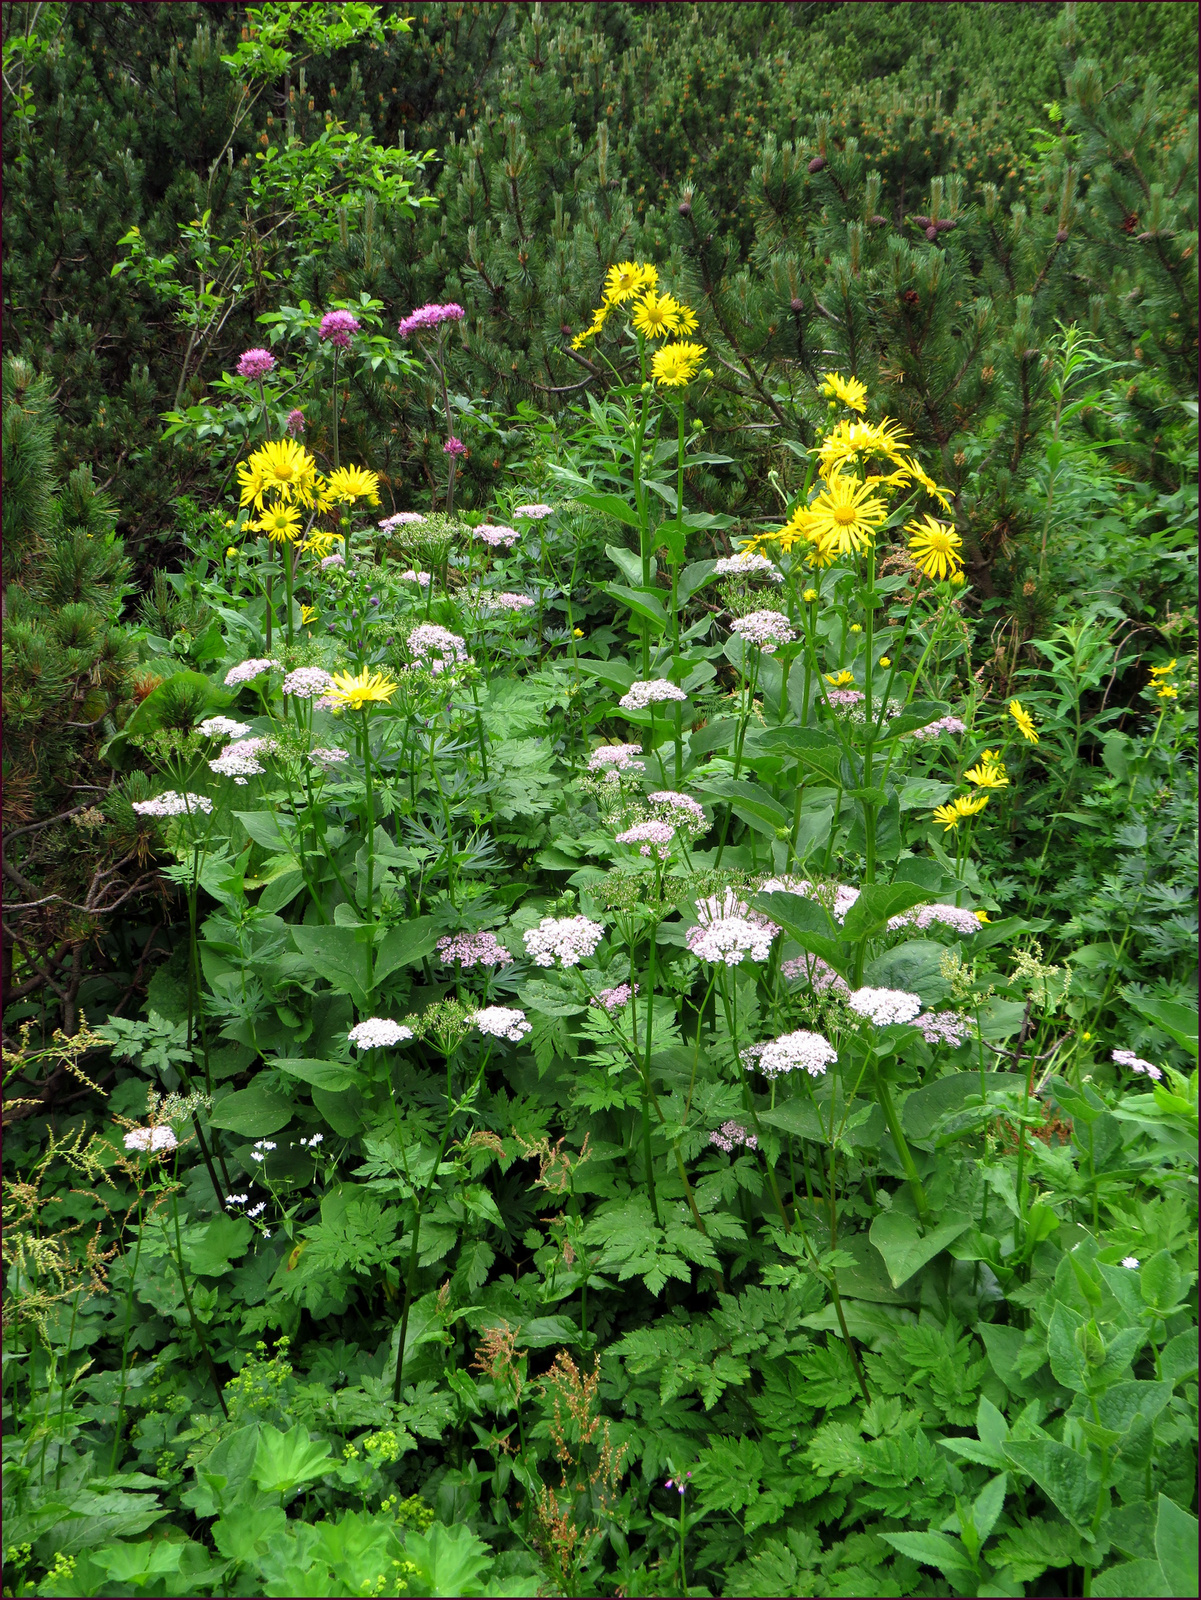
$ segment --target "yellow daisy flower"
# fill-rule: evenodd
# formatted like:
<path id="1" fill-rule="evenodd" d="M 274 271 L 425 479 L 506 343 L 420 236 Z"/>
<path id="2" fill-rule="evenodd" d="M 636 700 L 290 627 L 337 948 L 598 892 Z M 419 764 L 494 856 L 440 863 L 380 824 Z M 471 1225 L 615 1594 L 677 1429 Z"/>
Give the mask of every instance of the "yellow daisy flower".
<path id="1" fill-rule="evenodd" d="M 802 600 L 807 603 L 814 603 L 819 599 L 818 591 L 812 588 L 806 588 L 802 594 Z"/>
<path id="2" fill-rule="evenodd" d="M 357 676 L 348 672 L 335 673 L 326 694 L 334 703 L 334 710 L 358 710 L 371 703 L 388 703 L 398 686 L 383 674 L 364 667 Z"/>
<path id="3" fill-rule="evenodd" d="M 906 523 L 906 530 L 910 535 L 909 552 L 919 570 L 929 579 L 941 581 L 961 567 L 962 561 L 959 552 L 962 547 L 962 540 L 953 527 L 948 526 L 927 515 L 923 520 Z"/>
<path id="4" fill-rule="evenodd" d="M 1039 737 L 1030 714 L 1022 707 L 1020 701 L 1014 699 L 1009 702 L 1008 713 L 1014 720 L 1020 732 L 1027 741 L 1033 744 L 1039 744 Z"/>
<path id="5" fill-rule="evenodd" d="M 362 499 L 373 505 L 380 505 L 379 480 L 376 474 L 356 466 L 347 466 L 332 472 L 327 481 L 327 495 L 334 504 L 353 504 Z"/>
<path id="6" fill-rule="evenodd" d="M 657 288 L 658 282 L 658 271 L 653 265 L 643 262 L 640 266 L 641 278 L 641 287 L 645 290 L 653 290 Z"/>
<path id="7" fill-rule="evenodd" d="M 648 289 L 637 302 L 633 318 L 634 328 L 648 338 L 657 339 L 678 331 L 680 306 L 673 296 L 667 293 L 659 295 L 652 289 Z"/>
<path id="8" fill-rule="evenodd" d="M 279 502 L 263 511 L 258 521 L 248 524 L 251 528 L 258 532 L 265 533 L 272 542 L 296 542 L 301 536 L 299 512 L 285 502 Z"/>
<path id="9" fill-rule="evenodd" d="M 319 558 L 323 558 L 332 552 L 335 547 L 341 543 L 340 536 L 331 530 L 323 529 L 314 529 L 309 534 L 303 547 L 306 552 Z"/>
<path id="10" fill-rule="evenodd" d="M 958 827 L 961 822 L 983 810 L 988 802 L 988 795 L 978 796 L 958 796 L 952 802 L 936 807 L 933 812 L 933 819 L 943 825 L 945 831 Z"/>
<path id="11" fill-rule="evenodd" d="M 315 493 L 316 460 L 294 439 L 265 442 L 239 470 L 239 479 L 242 485 L 241 504 L 252 504 L 261 511 L 265 492 L 275 490 L 282 499 L 307 507 L 312 505 Z"/>
<path id="12" fill-rule="evenodd" d="M 885 457 L 899 467 L 909 469 L 910 463 L 903 451 L 906 432 L 900 425 L 888 420 L 878 424 L 870 424 L 862 421 L 843 419 L 830 432 L 819 447 L 820 472 L 824 478 L 852 457 L 876 455 Z"/>
<path id="13" fill-rule="evenodd" d="M 852 673 L 844 669 L 835 674 L 824 674 L 825 679 L 832 687 L 843 688 L 853 686 L 855 681 Z"/>
<path id="14" fill-rule="evenodd" d="M 1158 697 L 1164 700 L 1178 698 L 1178 691 L 1175 686 L 1167 685 L 1160 685 L 1158 688 Z"/>
<path id="15" fill-rule="evenodd" d="M 302 624 L 307 624 L 313 621 L 318 614 L 317 607 L 301 604 L 301 616 Z"/>
<path id="16" fill-rule="evenodd" d="M 915 457 L 906 461 L 906 469 L 915 481 L 920 484 L 931 497 L 935 498 L 946 512 L 950 513 L 953 510 L 948 491 L 938 485 L 925 471 Z"/>
<path id="17" fill-rule="evenodd" d="M 1009 782 L 1004 764 L 999 758 L 999 752 L 985 750 L 980 757 L 978 765 L 966 771 L 964 775 L 966 780 L 979 788 L 997 788 L 1008 786 Z"/>
<path id="18" fill-rule="evenodd" d="M 838 401 L 848 408 L 862 414 L 866 410 L 867 392 L 861 381 L 853 377 L 845 378 L 837 373 L 829 373 L 822 386 L 821 392 Z"/>
<path id="19" fill-rule="evenodd" d="M 606 302 L 612 305 L 620 304 L 633 298 L 643 286 L 643 270 L 639 264 L 629 261 L 608 268 L 603 294 Z"/>
<path id="20" fill-rule="evenodd" d="M 656 351 L 652 359 L 652 375 L 660 386 L 681 386 L 690 382 L 696 375 L 706 348 L 698 344 L 685 341 L 679 341 L 662 347 Z"/>
<path id="21" fill-rule="evenodd" d="M 1163 666 L 1149 668 L 1150 675 L 1154 679 L 1170 676 L 1174 671 L 1177 664 L 1177 659 L 1173 658 L 1169 663 Z"/>
<path id="22" fill-rule="evenodd" d="M 688 305 L 681 304 L 677 314 L 678 325 L 677 330 L 679 334 L 687 336 L 693 334 L 699 325 L 695 312 Z"/>
<path id="23" fill-rule="evenodd" d="M 587 342 L 602 331 L 610 309 L 609 304 L 604 304 L 594 311 L 591 325 L 580 333 L 572 342 L 572 349 L 580 350 Z"/>
<path id="24" fill-rule="evenodd" d="M 874 496 L 870 487 L 838 472 L 832 472 L 823 489 L 808 508 L 811 519 L 812 537 L 818 544 L 823 555 L 841 555 L 870 546 L 876 531 L 885 520 L 887 509 L 884 501 Z"/>
<path id="25" fill-rule="evenodd" d="M 982 924 L 989 924 L 991 920 L 986 911 L 981 909 L 977 909 L 974 914 Z"/>

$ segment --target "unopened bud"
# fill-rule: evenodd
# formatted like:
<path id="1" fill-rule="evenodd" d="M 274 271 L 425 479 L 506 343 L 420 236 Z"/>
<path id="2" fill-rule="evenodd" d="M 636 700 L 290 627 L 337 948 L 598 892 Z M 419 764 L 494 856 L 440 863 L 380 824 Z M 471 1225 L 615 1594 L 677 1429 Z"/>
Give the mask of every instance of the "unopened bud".
<path id="1" fill-rule="evenodd" d="M 823 170 L 827 163 L 825 157 L 817 155 L 808 163 L 808 170 L 810 174 L 815 174 Z"/>
<path id="2" fill-rule="evenodd" d="M 690 217 L 692 212 L 692 207 L 690 202 L 686 201 L 682 201 L 678 207 L 678 211 L 679 215 L 685 218 Z"/>
<path id="3" fill-rule="evenodd" d="M 793 297 L 790 301 L 790 309 L 795 313 L 800 313 L 804 308 L 804 301 L 799 297 Z"/>

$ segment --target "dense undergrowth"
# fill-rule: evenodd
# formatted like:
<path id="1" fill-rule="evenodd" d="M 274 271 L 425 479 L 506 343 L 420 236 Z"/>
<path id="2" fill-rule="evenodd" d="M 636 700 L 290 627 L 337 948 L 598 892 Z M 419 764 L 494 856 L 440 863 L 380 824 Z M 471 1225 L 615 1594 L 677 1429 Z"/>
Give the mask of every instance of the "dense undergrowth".
<path id="1" fill-rule="evenodd" d="M 454 383 L 492 338 L 448 294 L 414 312 L 361 291 L 310 301 L 292 278 L 204 406 L 172 412 L 165 432 L 210 466 L 220 493 L 174 494 L 176 561 L 136 595 L 112 500 L 83 465 L 56 480 L 52 379 L 24 359 L 5 361 L 4 1593 L 16 1595 L 1185 1595 L 1196 1592 L 1197 1209 L 1195 395 L 1180 391 L 1171 347 L 1140 374 L 1107 320 L 1031 319 L 1013 295 L 1003 336 L 982 325 L 976 364 L 998 363 L 946 440 L 930 442 L 911 412 L 952 348 L 912 346 L 907 376 L 874 383 L 880 353 L 789 362 L 784 422 L 750 478 L 715 421 L 732 346 L 680 263 L 611 253 L 563 342 L 605 381 L 503 419 Z M 374 381 L 423 400 L 429 439 L 410 492 L 372 468 L 387 441 L 348 397 Z M 1196 251 L 1195 224 L 1139 282 L 1169 339 L 1172 276 Z M 945 239 L 912 252 L 913 292 L 937 329 L 944 303 Z M 489 505 L 463 439 L 498 452 Z M 348 7 L 311 25 L 370 28 L 373 9 Z M 987 477 L 1020 442 L 1021 472 Z"/>

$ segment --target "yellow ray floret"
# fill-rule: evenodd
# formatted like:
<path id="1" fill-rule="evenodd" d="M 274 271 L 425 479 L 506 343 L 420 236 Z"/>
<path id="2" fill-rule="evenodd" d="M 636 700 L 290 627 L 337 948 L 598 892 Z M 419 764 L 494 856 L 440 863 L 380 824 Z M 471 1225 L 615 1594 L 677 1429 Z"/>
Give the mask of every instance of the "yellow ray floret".
<path id="1" fill-rule="evenodd" d="M 273 490 L 285 501 L 307 507 L 312 505 L 315 496 L 317 475 L 315 459 L 294 440 L 286 439 L 264 443 L 238 470 L 242 505 L 254 504 L 257 509 L 262 510 L 264 494 Z"/>
<path id="2" fill-rule="evenodd" d="M 922 520 L 906 523 L 906 532 L 910 534 L 909 552 L 919 570 L 930 580 L 942 581 L 962 567 L 962 559 L 959 553 L 962 547 L 962 540 L 953 528 L 927 515 Z"/>
<path id="3" fill-rule="evenodd" d="M 998 788 L 1008 786 L 1009 782 L 1004 764 L 999 758 L 999 751 L 984 750 L 977 765 L 965 772 L 965 779 L 979 788 Z"/>
<path id="4" fill-rule="evenodd" d="M 1027 741 L 1037 745 L 1039 741 L 1039 737 L 1030 714 L 1023 708 L 1017 698 L 1009 701 L 1008 712 L 1015 722 L 1020 732 Z"/>
<path id="5" fill-rule="evenodd" d="M 348 672 L 335 673 L 326 694 L 334 703 L 334 710 L 352 709 L 359 710 L 371 703 L 388 703 L 398 686 L 383 674 L 364 667 L 357 676 Z"/>
<path id="6" fill-rule="evenodd" d="M 968 796 L 957 796 L 952 802 L 936 807 L 933 813 L 934 820 L 942 824 L 945 830 L 957 828 L 961 822 L 982 811 L 988 803 L 989 795 Z"/>
<path id="7" fill-rule="evenodd" d="M 677 331 L 679 335 L 688 336 L 694 333 L 698 326 L 698 321 L 695 313 L 690 306 L 680 303 L 677 314 Z"/>
<path id="8" fill-rule="evenodd" d="M 323 558 L 331 553 L 337 545 L 341 544 L 341 536 L 331 530 L 323 529 L 313 529 L 308 536 L 303 547 L 306 552 L 318 558 Z"/>
<path id="9" fill-rule="evenodd" d="M 1170 662 L 1162 666 L 1148 668 L 1153 680 L 1170 676 L 1175 670 L 1177 663 L 1177 659 L 1173 657 Z"/>
<path id="10" fill-rule="evenodd" d="M 629 261 L 609 267 L 607 271 L 603 293 L 605 301 L 612 305 L 621 304 L 633 298 L 643 286 L 643 270 L 637 262 Z"/>
<path id="11" fill-rule="evenodd" d="M 327 494 L 333 504 L 353 504 L 362 499 L 373 505 L 380 505 L 378 475 L 357 466 L 347 466 L 330 473 L 327 483 Z"/>
<path id="12" fill-rule="evenodd" d="M 301 536 L 300 519 L 299 512 L 284 502 L 277 503 L 263 511 L 259 519 L 248 525 L 257 532 L 265 533 L 272 542 L 297 542 Z"/>
<path id="13" fill-rule="evenodd" d="M 843 669 L 837 673 L 824 675 L 827 682 L 832 686 L 838 688 L 853 687 L 855 679 L 850 671 Z"/>
<path id="14" fill-rule="evenodd" d="M 867 390 L 861 381 L 854 377 L 847 378 L 837 373 L 829 373 L 822 386 L 822 392 L 829 397 L 838 401 L 849 409 L 861 414 L 866 410 Z"/>
<path id="15" fill-rule="evenodd" d="M 909 469 L 911 463 L 904 452 L 906 432 L 901 426 L 887 419 L 878 424 L 842 419 L 825 438 L 818 449 L 821 475 L 826 477 L 850 459 L 871 456 L 881 456 L 893 462 L 896 466 Z"/>
<path id="16" fill-rule="evenodd" d="M 876 531 L 887 517 L 886 503 L 874 495 L 870 486 L 836 471 L 831 473 L 821 491 L 807 508 L 810 516 L 810 538 L 818 545 L 823 557 L 848 554 L 871 546 Z"/>
<path id="17" fill-rule="evenodd" d="M 657 339 L 678 331 L 680 305 L 669 293 L 659 294 L 649 288 L 637 302 L 633 318 L 633 324 L 636 330 L 648 338 Z"/>
<path id="18" fill-rule="evenodd" d="M 652 375 L 660 386 L 681 386 L 691 382 L 699 368 L 707 347 L 687 341 L 678 341 L 657 349 L 652 360 Z"/>

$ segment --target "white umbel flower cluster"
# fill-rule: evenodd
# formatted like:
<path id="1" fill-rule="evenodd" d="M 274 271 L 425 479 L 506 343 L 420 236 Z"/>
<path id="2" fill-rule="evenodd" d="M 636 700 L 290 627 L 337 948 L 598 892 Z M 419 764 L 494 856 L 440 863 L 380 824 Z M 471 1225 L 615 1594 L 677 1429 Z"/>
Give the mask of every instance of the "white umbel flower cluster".
<path id="1" fill-rule="evenodd" d="M 196 731 L 206 738 L 215 738 L 238 739 L 250 733 L 251 726 L 223 716 L 215 716 L 198 723 Z"/>
<path id="2" fill-rule="evenodd" d="M 645 772 L 645 763 L 640 759 L 643 753 L 640 746 L 632 744 L 617 744 L 597 747 L 590 753 L 587 764 L 588 771 L 614 778 L 621 772 Z"/>
<path id="3" fill-rule="evenodd" d="M 617 844 L 639 845 L 641 855 L 663 861 L 668 858 L 676 830 L 670 823 L 660 820 L 650 820 L 637 823 L 614 837 Z"/>
<path id="4" fill-rule="evenodd" d="M 628 691 L 617 702 L 625 710 L 643 710 L 653 703 L 685 701 L 687 697 L 682 689 L 666 680 L 654 679 L 633 683 Z"/>
<path id="5" fill-rule="evenodd" d="M 733 623 L 732 630 L 749 643 L 758 646 L 763 654 L 773 654 L 779 645 L 793 642 L 797 637 L 786 616 L 772 610 L 760 610 L 740 618 Z"/>
<path id="6" fill-rule="evenodd" d="M 150 817 L 163 818 L 195 813 L 212 814 L 213 802 L 206 797 L 189 792 L 182 794 L 169 789 L 151 800 L 133 803 L 132 808 L 136 814 Z"/>
<path id="7" fill-rule="evenodd" d="M 415 628 L 409 636 L 407 643 L 410 650 L 420 664 L 435 674 L 452 671 L 455 666 L 468 660 L 467 644 L 461 637 L 438 625 L 426 623 Z"/>
<path id="8" fill-rule="evenodd" d="M 912 993 L 881 988 L 863 987 L 852 992 L 847 1002 L 852 1009 L 878 1026 L 884 1026 L 895 1023 L 908 1023 L 918 1016 L 922 1008 L 921 998 Z"/>
<path id="9" fill-rule="evenodd" d="M 581 915 L 570 918 L 542 918 L 537 929 L 528 930 L 522 935 L 527 952 L 539 967 L 552 967 L 557 958 L 566 967 L 574 967 L 587 957 L 591 957 L 604 935 L 604 927 Z"/>
<path id="10" fill-rule="evenodd" d="M 255 678 L 272 669 L 280 669 L 281 664 L 273 658 L 251 658 L 230 669 L 224 680 L 226 687 L 236 687 Z"/>
<path id="11" fill-rule="evenodd" d="M 860 890 L 842 885 L 816 885 L 806 879 L 785 876 L 768 879 L 761 885 L 760 892 L 788 892 L 816 900 L 828 909 L 836 921 L 842 924 L 846 915 L 859 897 Z"/>
<path id="12" fill-rule="evenodd" d="M 768 558 L 756 552 L 744 551 L 733 556 L 719 559 L 713 568 L 716 576 L 742 576 L 761 575 L 768 578 L 775 583 L 783 583 L 783 575 Z"/>
<path id="13" fill-rule="evenodd" d="M 692 797 L 677 791 L 665 790 L 653 792 L 647 796 L 648 802 L 661 819 L 676 828 L 680 828 L 697 835 L 704 833 L 709 825 L 703 807 Z"/>
<path id="14" fill-rule="evenodd" d="M 781 929 L 759 913 L 753 911 L 728 887 L 721 895 L 704 898 L 697 902 L 698 925 L 687 934 L 687 947 L 699 960 L 736 967 L 747 954 L 756 962 L 764 962 L 769 958 L 772 941 Z"/>
<path id="15" fill-rule="evenodd" d="M 157 1153 L 165 1153 L 175 1150 L 178 1145 L 177 1137 L 169 1126 L 163 1124 L 152 1127 L 134 1128 L 124 1135 L 124 1145 L 127 1150 Z"/>
<path id="16" fill-rule="evenodd" d="M 940 904 L 929 904 L 916 907 L 890 919 L 887 926 L 890 931 L 905 929 L 925 931 L 935 924 L 941 924 L 965 936 L 977 933 L 982 925 L 974 911 L 950 905 Z"/>
<path id="17" fill-rule="evenodd" d="M 361 1049 L 366 1049 L 391 1046 L 413 1038 L 412 1031 L 406 1026 L 387 1019 L 371 1018 L 361 1022 L 351 1029 L 348 1035 L 349 1040 Z"/>
<path id="18" fill-rule="evenodd" d="M 323 694 L 333 682 L 332 676 L 323 669 L 316 667 L 302 667 L 294 670 L 283 679 L 282 692 L 300 699 L 313 699 Z"/>
<path id="19" fill-rule="evenodd" d="M 228 745 L 221 755 L 208 763 L 211 770 L 219 776 L 232 777 L 236 785 L 245 786 L 250 777 L 261 775 L 266 771 L 259 759 L 259 755 L 275 749 L 275 741 L 269 737 L 255 737 Z"/>
<path id="20" fill-rule="evenodd" d="M 487 1036 L 506 1039 L 512 1042 L 518 1042 L 533 1028 L 522 1009 L 494 1006 L 480 1009 L 469 1014 L 469 1021 Z"/>
<path id="21" fill-rule="evenodd" d="M 758 1068 L 768 1079 L 774 1079 L 799 1068 L 816 1077 L 824 1075 L 829 1064 L 837 1059 L 837 1051 L 823 1035 L 802 1030 L 789 1033 L 763 1045 L 758 1060 Z"/>

